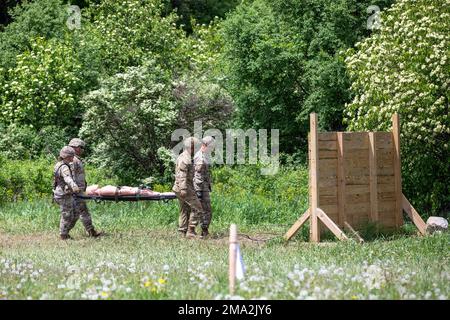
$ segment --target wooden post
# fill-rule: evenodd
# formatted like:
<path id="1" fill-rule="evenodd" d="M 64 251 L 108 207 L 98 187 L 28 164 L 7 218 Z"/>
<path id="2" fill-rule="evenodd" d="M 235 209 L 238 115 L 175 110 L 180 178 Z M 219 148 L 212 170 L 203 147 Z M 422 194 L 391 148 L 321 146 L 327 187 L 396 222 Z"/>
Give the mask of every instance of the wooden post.
<path id="1" fill-rule="evenodd" d="M 369 162 L 370 176 L 369 180 L 370 186 L 370 218 L 371 222 L 376 223 L 378 222 L 378 202 L 377 179 L 377 163 L 376 140 L 376 134 L 373 132 L 369 132 Z"/>
<path id="2" fill-rule="evenodd" d="M 344 149 L 343 132 L 337 132 L 337 164 L 338 168 L 337 181 L 338 205 L 338 223 L 341 227 L 346 219 L 345 212 L 345 180 L 344 157 Z"/>
<path id="3" fill-rule="evenodd" d="M 316 209 L 318 218 L 322 221 L 325 225 L 338 239 L 343 240 L 348 240 L 348 238 L 340 228 L 328 217 L 324 211 L 319 208 Z"/>
<path id="4" fill-rule="evenodd" d="M 235 290 L 236 274 L 236 264 L 237 242 L 237 228 L 236 224 L 231 224 L 230 228 L 229 243 L 229 289 L 230 295 L 234 295 Z"/>
<path id="5" fill-rule="evenodd" d="M 426 233 L 427 226 L 426 224 L 420 216 L 415 209 L 410 203 L 406 197 L 402 194 L 403 208 L 420 232 L 423 235 L 427 234 Z"/>
<path id="6" fill-rule="evenodd" d="M 287 232 L 284 237 L 286 239 L 284 240 L 289 240 L 297 233 L 300 228 L 310 217 L 310 212 L 308 208 L 305 212 L 294 224 Z"/>
<path id="7" fill-rule="evenodd" d="M 396 226 L 399 227 L 403 224 L 402 198 L 401 167 L 400 146 L 400 127 L 399 116 L 396 112 L 392 117 L 393 128 L 392 135 L 393 133 L 394 153 L 394 164 L 395 186 L 396 210 L 395 214 L 395 218 Z"/>
<path id="8" fill-rule="evenodd" d="M 319 190 L 318 181 L 319 177 L 318 156 L 318 139 L 317 126 L 318 118 L 316 113 L 312 113 L 310 116 L 310 194 L 311 198 L 310 209 L 311 218 L 310 229 L 310 241 L 315 242 L 320 242 L 320 232 L 318 223 L 317 210 L 319 203 Z"/>

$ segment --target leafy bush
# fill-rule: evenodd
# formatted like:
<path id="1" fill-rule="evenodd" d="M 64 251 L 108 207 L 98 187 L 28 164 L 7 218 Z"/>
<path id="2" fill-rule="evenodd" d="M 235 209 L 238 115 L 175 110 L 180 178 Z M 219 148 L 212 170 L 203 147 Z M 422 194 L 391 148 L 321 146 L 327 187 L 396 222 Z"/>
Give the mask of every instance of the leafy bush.
<path id="1" fill-rule="evenodd" d="M 53 185 L 53 169 L 55 162 L 47 158 L 42 158 L 34 160 L 9 160 L 0 155 L 0 202 L 24 200 L 32 201 L 44 197 L 48 197 L 49 202 L 51 198 Z M 97 169 L 87 166 L 86 169 L 88 183 L 105 185 L 110 184 L 117 185 L 117 179 L 106 169 Z"/>
<path id="2" fill-rule="evenodd" d="M 78 61 L 73 47 L 68 43 L 52 40 L 47 41 L 39 37 L 32 45 L 32 50 L 17 56 L 16 66 L 8 71 L 2 85 L 4 89 L 0 95 L 0 121 L 7 123 L 15 123 L 33 126 L 38 130 L 47 125 L 56 125 L 61 127 L 78 126 L 81 120 L 79 104 L 76 96 L 83 88 L 81 71 L 82 67 Z"/>
<path id="3" fill-rule="evenodd" d="M 328 0 L 258 0 L 254 1 L 243 1 L 223 23 L 223 62 L 227 79 L 226 86 L 235 101 L 238 121 L 242 126 L 261 128 L 277 128 L 281 130 L 281 139 L 282 151 L 291 152 L 295 149 L 306 146 L 306 138 L 309 126 L 308 117 L 311 111 L 319 112 L 321 126 L 328 130 L 342 129 L 342 115 L 345 103 L 350 101 L 349 87 L 350 83 L 345 73 L 345 66 L 339 54 L 340 50 L 348 48 L 361 38 L 369 33 L 365 23 L 368 17 L 366 10 L 369 5 L 376 4 L 383 7 L 393 2 L 392 0 L 378 1 Z"/>
<path id="4" fill-rule="evenodd" d="M 67 144 L 73 135 L 72 135 L 66 130 L 61 129 L 55 126 L 48 126 L 44 127 L 37 132 L 34 128 L 12 124 L 6 127 L 0 124 L 0 154 L 3 154 L 6 158 L 19 160 L 22 159 L 29 159 L 38 158 L 42 156 L 51 159 L 55 159 L 59 153 L 60 149 Z"/>
<path id="5" fill-rule="evenodd" d="M 16 56 L 28 50 L 32 50 L 32 44 L 37 37 L 41 37 L 47 40 L 54 38 L 63 38 L 67 28 L 65 24 L 68 16 L 66 9 L 61 0 L 35 0 L 33 1 L 22 1 L 11 10 L 11 14 L 13 21 L 5 27 L 3 32 L 0 32 L 0 68 L 8 69 L 16 66 Z"/>
<path id="6" fill-rule="evenodd" d="M 358 44 L 356 50 L 350 50 L 346 59 L 347 67 L 353 81 L 352 87 L 356 97 L 346 106 L 346 117 L 352 130 L 390 130 L 392 113 L 398 112 L 401 117 L 401 141 L 403 184 L 406 195 L 423 214 L 440 213 L 448 213 L 450 209 L 450 155 L 449 151 L 450 131 L 449 102 L 450 97 L 449 84 L 450 56 L 448 32 L 450 28 L 450 3 L 436 0 L 422 0 L 416 1 L 400 0 L 392 8 L 382 12 L 381 29 L 366 40 Z"/>
<path id="7" fill-rule="evenodd" d="M 93 162 L 100 166 L 107 166 L 123 178 L 124 183 L 134 182 L 140 178 L 146 178 L 156 173 L 162 174 L 164 170 L 163 162 L 157 153 L 160 146 L 170 146 L 170 138 L 177 119 L 178 107 L 172 94 L 172 85 L 170 76 L 158 65 L 153 60 L 141 67 L 129 67 L 125 73 L 120 73 L 102 82 L 100 89 L 90 92 L 83 101 L 86 108 L 81 134 L 89 143 L 94 145 Z"/>

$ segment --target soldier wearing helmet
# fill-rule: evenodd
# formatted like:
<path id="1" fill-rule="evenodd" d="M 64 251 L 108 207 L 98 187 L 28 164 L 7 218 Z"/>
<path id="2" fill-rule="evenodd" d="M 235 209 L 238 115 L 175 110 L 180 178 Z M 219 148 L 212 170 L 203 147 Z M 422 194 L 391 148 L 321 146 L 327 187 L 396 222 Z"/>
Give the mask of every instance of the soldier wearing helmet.
<path id="1" fill-rule="evenodd" d="M 86 144 L 84 141 L 78 138 L 74 138 L 69 141 L 69 146 L 74 149 L 75 155 L 71 164 L 71 167 L 75 182 L 76 182 L 82 192 L 86 191 L 87 183 L 86 183 L 84 166 L 81 157 L 83 154 Z M 97 237 L 103 234 L 96 231 L 93 225 L 91 216 L 86 204 L 86 200 L 79 198 L 75 198 L 73 224 L 75 225 L 79 218 L 81 219 L 83 225 L 89 236 L 93 237 Z"/>
<path id="2" fill-rule="evenodd" d="M 199 143 L 198 139 L 192 137 L 184 139 L 184 151 L 177 157 L 175 172 L 175 182 L 172 189 L 175 193 L 179 201 L 180 207 L 179 226 L 178 231 L 180 232 L 188 238 L 194 238 L 197 236 L 195 229 L 199 222 L 199 221 L 203 220 L 203 208 L 197 196 L 193 185 L 194 169 L 192 158 Z"/>
<path id="3" fill-rule="evenodd" d="M 75 151 L 71 146 L 66 146 L 61 149 L 58 160 L 54 168 L 54 180 L 53 193 L 55 202 L 59 204 L 61 210 L 60 229 L 60 236 L 62 240 L 70 239 L 69 232 L 73 227 L 72 223 L 74 214 L 74 201 L 73 194 L 80 192 L 80 189 L 74 180 L 72 171 L 70 164 L 73 160 L 75 155 Z"/>

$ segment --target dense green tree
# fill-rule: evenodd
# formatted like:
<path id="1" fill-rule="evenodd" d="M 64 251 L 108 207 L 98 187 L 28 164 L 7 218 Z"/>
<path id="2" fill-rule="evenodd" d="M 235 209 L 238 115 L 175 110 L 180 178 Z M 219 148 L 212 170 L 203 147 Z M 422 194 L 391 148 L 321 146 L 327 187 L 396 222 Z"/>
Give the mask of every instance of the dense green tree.
<path id="1" fill-rule="evenodd" d="M 27 50 L 31 50 L 33 40 L 37 37 L 41 37 L 47 39 L 64 37 L 66 30 L 67 11 L 60 0 L 37 0 L 30 2 L 25 2 L 12 8 L 11 13 L 13 21 L 4 28 L 3 32 L 0 32 L 0 67 L 6 68 L 10 68 L 15 65 L 16 55 L 20 54 Z"/>
<path id="2" fill-rule="evenodd" d="M 216 18 L 224 18 L 226 14 L 234 9 L 241 0 L 170 0 L 168 4 L 168 11 L 176 10 L 179 17 L 178 22 L 179 25 L 183 25 L 184 29 L 190 34 L 195 26 L 192 25 L 192 20 L 200 24 L 208 24 Z"/>
<path id="3" fill-rule="evenodd" d="M 260 128 L 277 128 L 281 130 L 281 149 L 287 152 L 305 146 L 308 127 L 308 114 L 313 111 L 318 112 L 322 128 L 330 130 L 342 128 L 342 115 L 344 104 L 350 100 L 349 87 L 350 83 L 345 73 L 345 66 L 339 53 L 370 33 L 366 26 L 368 16 L 367 9 L 370 4 L 378 4 L 381 8 L 393 1 L 364 1 L 358 2 L 347 0 L 257 0 L 243 2 L 223 23 L 224 64 L 227 77 L 225 83 L 236 103 L 238 124 Z"/>
<path id="4" fill-rule="evenodd" d="M 407 195 L 423 213 L 448 213 L 450 209 L 450 111 L 449 107 L 450 93 L 450 43 L 448 35 L 450 28 L 450 5 L 449 1 L 429 0 L 400 0 L 390 9 L 382 12 L 380 30 L 357 45 L 357 49 L 348 51 L 347 66 L 353 81 L 352 88 L 355 93 L 354 99 L 347 105 L 346 116 L 352 130 L 389 130 L 391 126 L 391 115 L 397 111 L 401 117 L 401 142 L 403 178 L 404 189 Z"/>

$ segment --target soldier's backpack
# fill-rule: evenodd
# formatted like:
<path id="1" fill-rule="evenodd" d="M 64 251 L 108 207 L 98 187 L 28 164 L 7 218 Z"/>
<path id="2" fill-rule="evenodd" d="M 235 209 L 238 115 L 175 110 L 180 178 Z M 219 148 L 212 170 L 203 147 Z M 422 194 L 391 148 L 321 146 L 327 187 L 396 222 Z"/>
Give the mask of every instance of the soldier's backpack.
<path id="1" fill-rule="evenodd" d="M 69 168 L 70 174 L 72 178 L 73 176 L 72 171 L 69 165 L 63 162 L 62 164 L 58 166 L 54 172 L 53 177 L 53 191 L 55 191 L 57 186 L 58 180 L 58 173 L 61 167 L 65 165 Z M 53 203 L 55 202 L 54 193 L 53 193 L 52 197 L 52 201 Z"/>

